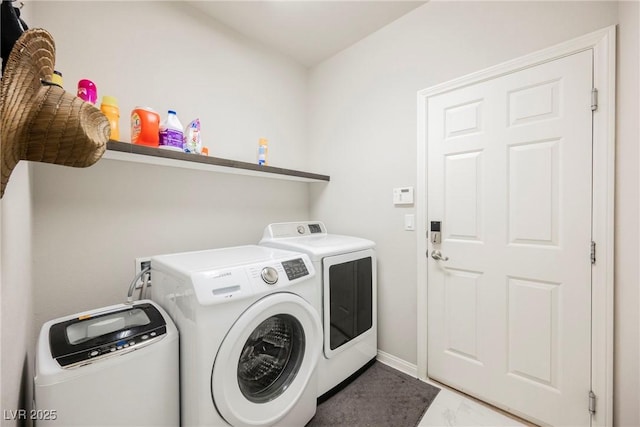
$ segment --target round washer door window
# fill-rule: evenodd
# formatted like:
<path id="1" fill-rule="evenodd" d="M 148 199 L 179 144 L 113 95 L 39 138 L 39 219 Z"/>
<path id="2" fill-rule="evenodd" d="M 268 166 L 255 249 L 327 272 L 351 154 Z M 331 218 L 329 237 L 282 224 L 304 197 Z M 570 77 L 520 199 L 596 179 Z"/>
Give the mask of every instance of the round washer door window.
<path id="1" fill-rule="evenodd" d="M 288 314 L 278 314 L 263 321 L 251 334 L 247 340 L 241 352 L 237 369 L 237 376 L 240 389 L 245 398 L 255 403 L 262 403 L 270 401 L 282 394 L 295 378 L 298 373 L 303 357 L 305 346 L 305 335 L 301 324 L 296 318 Z"/>
<path id="2" fill-rule="evenodd" d="M 222 417 L 231 425 L 269 426 L 277 423 L 293 408 L 304 392 L 315 370 L 322 347 L 322 326 L 316 310 L 301 297 L 290 293 L 283 292 L 269 295 L 256 302 L 244 311 L 228 332 L 220 346 L 213 365 L 211 383 L 213 403 Z"/>

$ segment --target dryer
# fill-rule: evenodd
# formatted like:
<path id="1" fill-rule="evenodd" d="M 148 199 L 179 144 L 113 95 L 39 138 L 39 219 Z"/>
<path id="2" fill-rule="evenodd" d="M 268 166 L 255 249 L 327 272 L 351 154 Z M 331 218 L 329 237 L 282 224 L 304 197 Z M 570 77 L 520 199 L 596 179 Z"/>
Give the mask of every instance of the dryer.
<path id="1" fill-rule="evenodd" d="M 322 399 L 332 394 L 368 367 L 377 357 L 377 277 L 375 243 L 369 240 L 356 237 L 332 234 L 328 234 L 324 223 L 316 221 L 276 223 L 266 226 L 260 245 L 302 252 L 308 255 L 319 273 L 315 278 L 317 298 L 320 303 L 317 307 L 323 322 L 323 355 L 318 364 L 318 375 L 319 381 L 318 396 Z"/>
<path id="2" fill-rule="evenodd" d="M 303 426 L 315 415 L 317 381 L 316 368 L 322 346 L 322 327 L 316 308 L 317 304 L 314 284 L 315 268 L 306 254 L 252 245 L 151 257 L 152 298 L 168 311 L 180 331 L 181 405 L 182 426 L 225 425 L 238 426 Z"/>

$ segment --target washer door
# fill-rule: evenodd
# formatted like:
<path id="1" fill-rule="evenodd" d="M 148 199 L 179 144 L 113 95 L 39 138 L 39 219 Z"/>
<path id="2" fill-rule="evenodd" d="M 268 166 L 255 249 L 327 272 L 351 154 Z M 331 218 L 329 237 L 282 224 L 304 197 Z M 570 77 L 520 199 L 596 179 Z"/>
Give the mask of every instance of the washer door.
<path id="1" fill-rule="evenodd" d="M 319 317 L 314 308 L 302 298 L 290 293 L 283 292 L 270 295 L 261 299 L 248 308 L 233 325 L 222 342 L 212 369 L 212 395 L 215 406 L 224 419 L 232 425 L 270 426 L 283 418 L 297 403 L 315 370 L 322 347 L 322 328 Z"/>

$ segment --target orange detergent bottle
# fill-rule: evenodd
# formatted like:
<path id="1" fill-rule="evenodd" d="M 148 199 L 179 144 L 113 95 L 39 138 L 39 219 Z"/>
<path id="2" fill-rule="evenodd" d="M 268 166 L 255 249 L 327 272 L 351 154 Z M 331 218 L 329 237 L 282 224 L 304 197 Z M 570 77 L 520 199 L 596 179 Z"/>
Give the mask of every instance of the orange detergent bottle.
<path id="1" fill-rule="evenodd" d="M 159 143 L 159 132 L 160 118 L 159 114 L 152 109 L 147 107 L 136 107 L 131 113 L 131 142 L 135 144 L 158 147 Z"/>
<path id="2" fill-rule="evenodd" d="M 120 115 L 117 100 L 115 97 L 109 96 L 103 96 L 101 105 L 100 109 L 109 121 L 110 127 L 110 139 L 113 140 L 118 141 L 120 137 L 119 130 L 119 119 Z"/>

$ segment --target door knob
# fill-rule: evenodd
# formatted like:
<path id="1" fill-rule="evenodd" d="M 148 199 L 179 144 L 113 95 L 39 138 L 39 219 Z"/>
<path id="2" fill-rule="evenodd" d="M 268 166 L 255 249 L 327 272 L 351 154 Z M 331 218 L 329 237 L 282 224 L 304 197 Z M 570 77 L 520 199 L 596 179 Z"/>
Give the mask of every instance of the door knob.
<path id="1" fill-rule="evenodd" d="M 443 261 L 448 261 L 449 259 L 449 257 L 443 256 L 439 250 L 434 250 L 431 252 L 431 256 L 434 260 Z"/>

